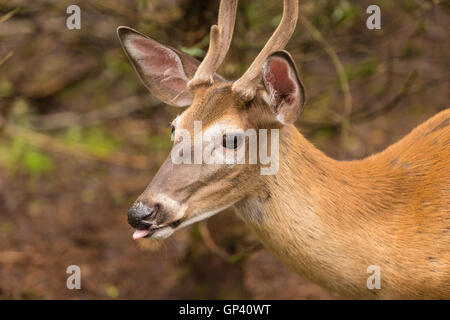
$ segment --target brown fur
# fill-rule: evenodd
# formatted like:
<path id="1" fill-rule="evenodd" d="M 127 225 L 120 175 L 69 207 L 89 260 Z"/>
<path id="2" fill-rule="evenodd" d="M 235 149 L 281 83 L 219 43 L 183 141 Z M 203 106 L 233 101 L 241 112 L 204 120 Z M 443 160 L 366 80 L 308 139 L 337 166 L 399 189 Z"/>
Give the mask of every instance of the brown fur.
<path id="1" fill-rule="evenodd" d="M 280 169 L 277 175 L 264 177 L 264 189 L 272 196 L 265 201 L 255 197 L 243 200 L 237 206 L 238 213 L 256 232 L 265 244 L 282 260 L 301 275 L 345 296 L 365 298 L 450 298 L 450 126 L 446 125 L 450 118 L 450 109 L 446 109 L 416 128 L 400 141 L 380 153 L 359 161 L 340 162 L 330 159 L 308 142 L 292 125 L 283 128 L 281 136 Z M 371 264 L 381 267 L 381 290 L 368 290 L 365 283 L 369 275 L 366 271 Z"/>

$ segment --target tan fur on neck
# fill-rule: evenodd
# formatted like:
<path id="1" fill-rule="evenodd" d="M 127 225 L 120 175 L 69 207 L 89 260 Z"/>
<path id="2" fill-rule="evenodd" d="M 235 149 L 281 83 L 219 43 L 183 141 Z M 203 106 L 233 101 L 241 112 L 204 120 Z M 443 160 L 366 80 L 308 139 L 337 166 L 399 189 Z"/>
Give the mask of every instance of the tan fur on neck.
<path id="1" fill-rule="evenodd" d="M 345 296 L 364 298 L 450 298 L 450 109 L 438 114 L 412 131 L 409 135 L 380 153 L 359 161 L 340 162 L 330 159 L 308 142 L 292 125 L 281 129 L 280 168 L 277 175 L 265 177 L 265 190 L 259 194 L 241 201 L 236 206 L 237 212 L 255 231 L 267 247 L 289 266 L 303 276 L 319 284 Z M 369 275 L 366 268 L 374 264 L 381 268 L 381 290 L 369 290 L 365 284 Z"/>

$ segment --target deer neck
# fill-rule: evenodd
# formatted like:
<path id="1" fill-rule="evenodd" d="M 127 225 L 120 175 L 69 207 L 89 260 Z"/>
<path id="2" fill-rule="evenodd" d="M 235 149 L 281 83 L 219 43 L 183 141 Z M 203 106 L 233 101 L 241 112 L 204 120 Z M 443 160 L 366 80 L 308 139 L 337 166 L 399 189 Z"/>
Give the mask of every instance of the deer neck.
<path id="1" fill-rule="evenodd" d="M 367 277 L 367 268 L 370 264 L 371 257 L 367 255 L 370 249 L 361 247 L 352 239 L 358 239 L 354 232 L 370 233 L 370 224 L 364 231 L 364 217 L 356 215 L 352 210 L 364 203 L 364 195 L 359 192 L 358 183 L 350 183 L 352 174 L 350 162 L 340 162 L 329 158 L 311 144 L 292 126 L 286 126 L 280 132 L 280 148 L 279 171 L 274 176 L 264 176 L 264 190 L 257 196 L 248 198 L 236 204 L 236 211 L 257 234 L 265 245 L 286 264 L 301 275 L 332 290 L 349 295 L 361 295 L 360 289 L 366 292 L 365 281 Z M 355 230 L 357 225 L 361 230 Z"/>

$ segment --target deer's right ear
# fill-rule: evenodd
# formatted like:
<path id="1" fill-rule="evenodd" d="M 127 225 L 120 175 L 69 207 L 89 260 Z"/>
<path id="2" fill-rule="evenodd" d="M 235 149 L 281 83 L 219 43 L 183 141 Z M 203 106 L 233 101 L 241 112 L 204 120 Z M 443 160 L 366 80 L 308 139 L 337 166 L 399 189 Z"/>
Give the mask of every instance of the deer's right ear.
<path id="1" fill-rule="evenodd" d="M 187 87 L 187 83 L 194 75 L 199 63 L 199 61 L 184 53 L 172 48 L 162 45 L 156 41 L 128 27 L 118 27 L 117 32 L 122 46 L 144 84 L 152 94 L 165 103 L 172 105 L 181 107 L 191 105 L 193 98 L 192 94 Z"/>

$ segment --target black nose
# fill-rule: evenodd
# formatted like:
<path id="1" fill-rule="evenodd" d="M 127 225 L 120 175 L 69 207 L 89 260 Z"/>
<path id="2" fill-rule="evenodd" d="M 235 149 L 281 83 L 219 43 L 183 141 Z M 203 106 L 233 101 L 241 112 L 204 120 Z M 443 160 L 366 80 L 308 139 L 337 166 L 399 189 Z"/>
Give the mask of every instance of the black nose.
<path id="1" fill-rule="evenodd" d="M 154 219 L 158 210 L 158 205 L 149 206 L 145 205 L 141 202 L 137 202 L 129 209 L 128 214 L 128 222 L 133 228 L 141 230 L 145 230 L 149 229 L 152 224 L 151 219 Z"/>

